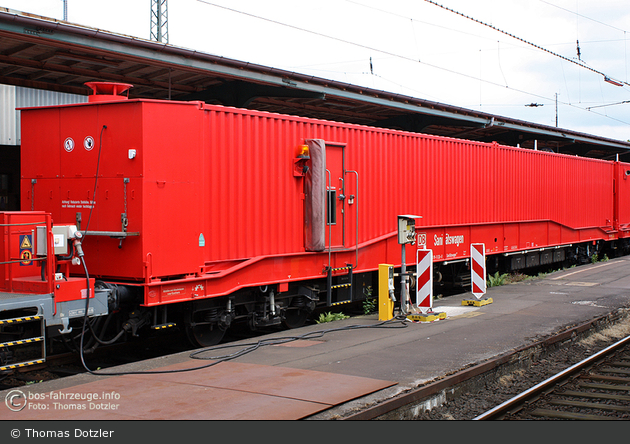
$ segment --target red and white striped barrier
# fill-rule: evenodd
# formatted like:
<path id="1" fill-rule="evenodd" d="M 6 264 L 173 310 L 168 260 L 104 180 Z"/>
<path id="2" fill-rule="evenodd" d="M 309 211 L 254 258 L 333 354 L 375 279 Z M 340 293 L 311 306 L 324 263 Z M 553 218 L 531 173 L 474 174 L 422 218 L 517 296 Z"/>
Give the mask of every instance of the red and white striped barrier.
<path id="1" fill-rule="evenodd" d="M 486 271 L 485 248 L 485 244 L 481 243 L 479 244 L 471 244 L 471 270 L 472 290 L 472 294 L 478 299 L 485 295 L 486 291 Z"/>
<path id="2" fill-rule="evenodd" d="M 418 309 L 425 314 L 432 311 L 433 289 L 432 279 L 433 275 L 433 269 L 432 250 L 428 249 L 417 249 L 417 263 L 416 302 Z"/>

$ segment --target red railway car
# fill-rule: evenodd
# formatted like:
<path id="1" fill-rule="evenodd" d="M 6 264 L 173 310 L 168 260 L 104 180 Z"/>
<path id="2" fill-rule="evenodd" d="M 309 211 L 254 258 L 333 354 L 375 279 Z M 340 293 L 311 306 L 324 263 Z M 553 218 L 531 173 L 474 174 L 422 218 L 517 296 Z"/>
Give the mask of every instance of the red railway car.
<path id="1" fill-rule="evenodd" d="M 586 259 L 606 248 L 626 253 L 630 228 L 630 211 L 625 203 L 630 197 L 630 164 L 563 155 L 484 143 L 191 102 L 128 99 L 121 94 L 132 85 L 91 83 L 94 92 L 88 103 L 23 109 L 22 162 L 21 204 L 30 225 L 6 225 L 0 291 L 6 294 L 22 293 L 0 308 L 21 316 L 32 300 L 52 295 L 48 313 L 36 310 L 48 326 L 60 324 L 65 332 L 81 321 L 89 304 L 96 303 L 93 316 L 118 318 L 94 327 L 95 335 L 109 338 L 182 322 L 192 341 L 204 345 L 218 342 L 232 322 L 245 319 L 252 328 L 283 323 L 290 327 L 300 326 L 314 308 L 365 299 L 365 288 L 374 285 L 379 263 L 401 264 L 401 248 L 397 240 L 397 215 L 417 214 L 415 248 L 432 248 L 436 281 L 468 286 L 470 243 L 485 243 L 489 270 L 513 270 Z M 20 291 L 14 284 L 27 274 L 33 280 L 65 283 L 68 278 L 85 284 L 60 305 L 55 286 L 43 292 Z M 49 246 L 33 250 L 30 265 L 23 264 L 17 233 L 33 233 L 32 244 Z M 69 250 L 54 254 L 56 241 L 69 244 Z M 53 218 L 49 228 L 39 228 L 42 216 Z M 94 286 L 89 303 L 85 304 L 88 281 Z M 408 254 L 408 267 L 413 270 L 415 254 Z"/>

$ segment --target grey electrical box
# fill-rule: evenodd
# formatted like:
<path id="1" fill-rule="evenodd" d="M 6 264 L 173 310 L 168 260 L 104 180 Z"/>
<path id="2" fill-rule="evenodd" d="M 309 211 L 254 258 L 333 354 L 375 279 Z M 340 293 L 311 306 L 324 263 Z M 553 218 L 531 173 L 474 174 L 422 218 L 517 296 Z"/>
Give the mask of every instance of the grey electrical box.
<path id="1" fill-rule="evenodd" d="M 62 226 L 52 226 L 53 239 L 54 253 L 56 255 L 68 255 L 69 251 L 69 240 L 74 238 L 77 231 L 76 225 L 64 225 Z"/>
<path id="2" fill-rule="evenodd" d="M 398 215 L 398 243 L 401 244 L 415 243 L 415 220 L 421 218 L 421 216 L 411 215 Z"/>
<path id="3" fill-rule="evenodd" d="M 47 226 L 37 226 L 35 234 L 35 251 L 37 256 L 47 256 Z"/>

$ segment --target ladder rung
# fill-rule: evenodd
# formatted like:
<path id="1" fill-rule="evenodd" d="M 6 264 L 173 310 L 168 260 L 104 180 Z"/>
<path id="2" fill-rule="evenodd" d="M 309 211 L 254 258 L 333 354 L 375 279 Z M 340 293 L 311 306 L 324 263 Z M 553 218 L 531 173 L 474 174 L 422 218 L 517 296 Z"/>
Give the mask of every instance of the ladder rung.
<path id="1" fill-rule="evenodd" d="M 16 324 L 34 321 L 40 320 L 44 317 L 41 315 L 37 315 L 33 316 L 30 316 L 17 318 L 7 319 L 0 320 L 0 325 L 3 325 Z"/>
<path id="2" fill-rule="evenodd" d="M 166 324 L 161 324 L 152 326 L 151 328 L 154 330 L 159 330 L 174 327 L 176 326 L 176 323 L 164 323 Z"/>
<path id="3" fill-rule="evenodd" d="M 331 289 L 342 288 L 347 287 L 351 287 L 351 284 L 349 283 L 345 284 L 343 284 L 335 285 L 331 286 Z"/>
<path id="4" fill-rule="evenodd" d="M 18 324 L 35 321 L 42 321 L 42 336 L 9 341 L 0 343 L 0 349 L 15 346 L 37 343 L 43 343 L 45 340 L 45 335 L 43 327 L 43 323 L 44 315 L 35 315 L 31 316 L 25 316 L 16 318 L 4 319 L 0 320 L 0 326 L 5 326 Z M 46 362 L 45 350 L 45 346 L 42 345 L 42 357 L 34 360 L 0 366 L 0 371 L 15 370 L 13 369 L 21 368 Z"/>
<path id="5" fill-rule="evenodd" d="M 5 347 L 14 346 L 33 343 L 38 342 L 40 342 L 44 340 L 43 336 L 39 337 L 36 337 L 24 339 L 22 340 L 0 343 L 0 347 Z"/>
<path id="6" fill-rule="evenodd" d="M 12 370 L 15 369 L 37 364 L 41 364 L 45 362 L 45 359 L 38 359 L 40 360 L 28 361 L 24 362 L 5 366 L 0 366 L 0 371 Z"/>
<path id="7" fill-rule="evenodd" d="M 336 305 L 346 304 L 352 302 L 351 300 L 346 300 L 348 301 L 335 302 L 331 303 L 331 306 L 338 306 Z"/>
<path id="8" fill-rule="evenodd" d="M 348 267 L 331 268 L 331 271 L 339 271 L 346 270 L 350 270 L 353 268 L 350 266 L 346 266 Z"/>

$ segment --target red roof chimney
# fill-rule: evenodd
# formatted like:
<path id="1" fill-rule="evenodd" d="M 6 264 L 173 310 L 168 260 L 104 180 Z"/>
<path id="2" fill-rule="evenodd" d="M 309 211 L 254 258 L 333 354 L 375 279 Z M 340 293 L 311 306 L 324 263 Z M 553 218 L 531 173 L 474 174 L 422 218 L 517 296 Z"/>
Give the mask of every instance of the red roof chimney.
<path id="1" fill-rule="evenodd" d="M 107 82 L 86 82 L 85 85 L 92 89 L 94 93 L 89 96 L 89 102 L 103 102 L 127 100 L 129 96 L 122 96 L 121 94 L 129 90 L 133 85 L 125 83 Z"/>

